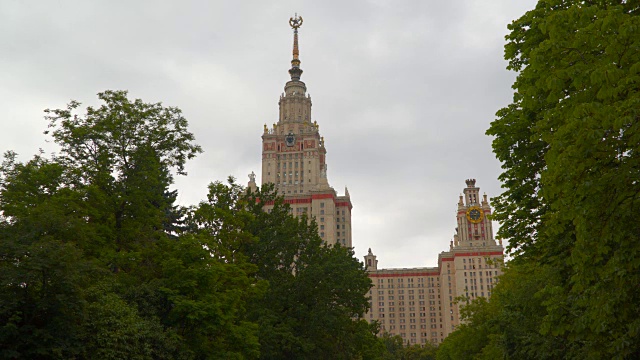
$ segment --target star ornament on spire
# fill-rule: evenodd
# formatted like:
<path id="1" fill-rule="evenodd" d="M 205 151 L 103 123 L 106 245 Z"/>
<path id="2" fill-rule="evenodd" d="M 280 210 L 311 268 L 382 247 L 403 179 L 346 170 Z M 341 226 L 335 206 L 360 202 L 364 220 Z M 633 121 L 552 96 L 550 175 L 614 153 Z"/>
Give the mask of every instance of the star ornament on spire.
<path id="1" fill-rule="evenodd" d="M 289 23 L 293 30 L 294 35 L 293 42 L 293 50 L 292 52 L 293 58 L 291 62 L 292 67 L 289 71 L 292 81 L 299 81 L 301 75 L 303 71 L 300 68 L 299 52 L 298 39 L 298 28 L 302 25 L 303 21 L 302 17 L 298 16 L 296 12 L 295 16 L 289 19 Z"/>
<path id="2" fill-rule="evenodd" d="M 295 17 L 291 17 L 289 21 L 290 26 L 295 30 L 297 30 L 302 25 L 303 21 L 302 17 L 297 15 L 297 13 L 293 16 Z"/>

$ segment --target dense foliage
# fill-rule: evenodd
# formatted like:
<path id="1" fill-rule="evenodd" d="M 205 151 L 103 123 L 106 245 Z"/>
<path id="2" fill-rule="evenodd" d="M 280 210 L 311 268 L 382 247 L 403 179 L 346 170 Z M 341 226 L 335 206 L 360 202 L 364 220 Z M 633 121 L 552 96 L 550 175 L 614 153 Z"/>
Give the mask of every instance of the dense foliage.
<path id="1" fill-rule="evenodd" d="M 518 72 L 513 103 L 499 111 L 487 134 L 495 136 L 494 152 L 503 165 L 504 193 L 495 200 L 495 218 L 502 223 L 498 236 L 509 240 L 509 250 L 514 258 L 488 304 L 475 303 L 467 324 L 447 339 L 441 347 L 442 359 L 456 358 L 571 359 L 635 359 L 640 357 L 640 239 L 640 223 L 636 222 L 640 201 L 640 8 L 636 1 L 540 0 L 536 7 L 511 24 L 505 51 L 510 69 Z M 468 342 L 477 343 L 467 356 L 454 356 L 457 347 Z"/>
<path id="2" fill-rule="evenodd" d="M 174 206 L 177 193 L 169 190 L 173 173 L 183 174 L 186 161 L 200 152 L 179 109 L 128 99 L 125 91 L 108 91 L 98 95 L 104 104 L 78 115 L 80 104 L 73 102 L 65 109 L 47 111 L 51 134 L 61 152 L 48 158 L 41 154 L 24 163 L 8 151 L 0 170 L 0 359 L 268 359 L 297 358 L 337 359 L 380 358 L 384 345 L 375 337 L 376 327 L 361 319 L 369 304 L 365 296 L 371 285 L 362 265 L 348 248 L 324 246 L 311 219 L 290 217 L 288 206 L 267 186 L 252 193 L 232 182 L 210 184 L 208 198 L 190 209 Z M 262 211 L 267 202 L 274 205 L 271 212 Z"/>
<path id="3" fill-rule="evenodd" d="M 435 360 L 438 347 L 430 343 L 427 343 L 423 345 L 414 344 L 410 345 L 401 337 L 397 335 L 392 337 L 389 333 L 384 333 L 379 337 L 384 346 L 384 351 L 382 360 Z"/>

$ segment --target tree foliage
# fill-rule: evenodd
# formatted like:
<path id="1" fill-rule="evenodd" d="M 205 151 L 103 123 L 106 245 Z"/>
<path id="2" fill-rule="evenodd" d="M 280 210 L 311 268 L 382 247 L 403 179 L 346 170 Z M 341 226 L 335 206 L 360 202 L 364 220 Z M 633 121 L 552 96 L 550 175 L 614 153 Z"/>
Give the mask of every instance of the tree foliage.
<path id="1" fill-rule="evenodd" d="M 99 109 L 87 108 L 85 115 L 74 114 L 80 105 L 73 101 L 67 109 L 47 111 L 53 138 L 60 146 L 60 153 L 47 160 L 41 153 L 26 163 L 17 162 L 15 153 L 7 153 L 0 174 L 0 323 L 0 355 L 4 358 L 76 358 L 139 359 L 256 358 L 258 353 L 257 326 L 244 320 L 246 299 L 254 294 L 252 268 L 217 261 L 194 235 L 178 233 L 180 216 L 186 212 L 173 206 L 176 193 L 168 189 L 172 181 L 171 168 L 183 174 L 185 161 L 200 151 L 178 110 L 127 99 L 126 92 L 107 92 L 98 95 L 104 103 Z"/>
<path id="2" fill-rule="evenodd" d="M 260 358 L 267 359 L 295 358 L 316 359 L 349 359 L 356 358 L 378 346 L 374 329 L 362 318 L 368 306 L 366 295 L 372 285 L 361 264 L 354 257 L 353 250 L 338 246 L 326 246 L 320 238 L 314 221 L 305 217 L 297 218 L 290 216 L 289 205 L 276 195 L 271 185 L 266 185 L 255 192 L 247 192 L 230 178 L 228 184 L 217 182 L 209 186 L 208 200 L 201 203 L 195 213 L 194 219 L 201 235 L 218 235 L 215 239 L 225 241 L 207 244 L 208 249 L 224 248 L 222 254 L 225 261 L 236 263 L 246 261 L 257 268 L 256 279 L 267 287 L 263 294 L 254 298 L 249 307 L 247 317 L 259 326 Z M 272 205 L 268 212 L 264 210 L 265 203 Z"/>
<path id="3" fill-rule="evenodd" d="M 405 343 L 402 337 L 397 335 L 393 336 L 388 333 L 383 333 L 379 339 L 383 347 L 382 360 L 435 360 L 438 347 L 435 345 L 428 343 L 421 345 L 416 344 L 410 345 Z"/>
<path id="4" fill-rule="evenodd" d="M 504 52 L 510 69 L 518 72 L 513 103 L 499 111 L 487 134 L 495 136 L 494 150 L 504 169 L 500 178 L 504 183 L 505 192 L 494 200 L 495 218 L 502 223 L 498 236 L 509 240 L 509 250 L 520 262 L 516 266 L 542 273 L 540 279 L 554 279 L 532 293 L 538 312 L 515 312 L 512 316 L 531 316 L 521 321 L 530 328 L 517 331 L 501 345 L 509 353 L 516 348 L 528 349 L 530 358 L 541 358 L 544 350 L 554 358 L 637 358 L 640 354 L 640 313 L 636 304 L 640 303 L 640 261 L 640 225 L 635 219 L 640 202 L 640 21 L 638 3 L 629 1 L 540 0 L 536 7 L 511 24 Z M 525 306 L 532 297 L 521 297 L 513 306 Z M 531 277 L 526 273 L 516 270 L 523 280 Z M 517 286 L 505 285 L 518 293 Z"/>
<path id="5" fill-rule="evenodd" d="M 179 109 L 129 99 L 125 91 L 108 91 L 98 95 L 103 104 L 80 115 L 80 104 L 72 101 L 66 109 L 48 110 L 49 132 L 61 150 L 49 158 L 40 153 L 23 164 L 12 151 L 7 153 L 0 168 L 0 358 L 59 359 L 82 358 L 117 359 L 189 359 L 376 358 L 382 348 L 375 336 L 377 329 L 361 318 L 369 305 L 365 296 L 371 285 L 362 264 L 354 258 L 352 249 L 326 246 L 318 236 L 316 224 L 310 219 L 291 217 L 288 205 L 268 186 L 250 194 L 230 178 L 229 184 L 211 183 L 206 201 L 188 209 L 174 205 L 178 192 L 169 189 L 175 173 L 185 175 L 185 162 L 200 152 Z M 274 204 L 272 211 L 263 211 L 266 203 Z"/>
<path id="6" fill-rule="evenodd" d="M 475 299 L 461 309 L 461 313 L 464 323 L 445 339 L 438 349 L 438 359 L 495 359 L 499 358 L 518 359 L 554 359 L 563 358 L 571 345 L 566 337 L 541 334 L 541 323 L 548 312 L 544 304 L 550 298 L 541 291 L 547 286 L 556 286 L 559 282 L 559 274 L 550 266 L 540 266 L 516 260 L 506 266 L 498 284 L 494 289 L 490 301 L 483 298 Z"/>

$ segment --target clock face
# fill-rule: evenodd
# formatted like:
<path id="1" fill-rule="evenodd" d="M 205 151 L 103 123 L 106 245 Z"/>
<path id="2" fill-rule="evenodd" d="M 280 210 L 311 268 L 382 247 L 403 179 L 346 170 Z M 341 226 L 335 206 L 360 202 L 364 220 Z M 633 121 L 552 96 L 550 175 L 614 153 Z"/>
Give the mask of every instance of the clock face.
<path id="1" fill-rule="evenodd" d="M 482 209 L 476 206 L 473 206 L 467 210 L 466 217 L 467 215 L 468 220 L 472 222 L 473 223 L 478 223 L 482 221 L 484 215 Z"/>
<path id="2" fill-rule="evenodd" d="M 285 142 L 288 147 L 292 147 L 294 145 L 295 141 L 295 135 L 291 132 L 285 136 Z"/>

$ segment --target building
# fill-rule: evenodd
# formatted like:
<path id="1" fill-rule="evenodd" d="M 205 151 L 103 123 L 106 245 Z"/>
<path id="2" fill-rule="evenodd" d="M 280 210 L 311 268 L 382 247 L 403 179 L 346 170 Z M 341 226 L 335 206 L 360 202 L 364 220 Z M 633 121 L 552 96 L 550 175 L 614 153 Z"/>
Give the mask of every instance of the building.
<path id="1" fill-rule="evenodd" d="M 486 195 L 481 197 L 475 179 L 469 179 L 458 202 L 456 231 L 448 251 L 440 253 L 437 267 L 423 268 L 378 269 L 378 259 L 370 249 L 365 258 L 365 265 L 373 284 L 370 293 L 371 308 L 366 317 L 369 321 L 379 321 L 382 331 L 401 336 L 408 344 L 439 343 L 460 324 L 459 306 L 455 298 L 464 297 L 470 300 L 480 297 L 489 298 L 497 277 L 502 273 L 503 255 L 502 243 L 497 244 L 493 235 L 492 224 L 488 217 L 492 212 Z M 317 122 L 313 120 L 311 113 L 312 102 L 305 83 L 300 80 L 303 72 L 300 66 L 298 36 L 298 30 L 302 24 L 302 17 L 295 16 L 289 20 L 293 31 L 293 57 L 289 71 L 290 77 L 279 100 L 279 118 L 270 128 L 265 123 L 262 136 L 262 184 L 272 183 L 296 216 L 305 215 L 316 218 L 321 238 L 328 244 L 339 243 L 352 248 L 351 210 L 352 206 L 348 190 L 341 196 L 330 186 L 327 177 L 326 147 Z M 255 176 L 252 172 L 248 187 L 256 188 Z"/>
<path id="2" fill-rule="evenodd" d="M 480 297 L 489 298 L 496 281 L 496 277 L 502 274 L 503 256 L 503 247 L 501 241 L 497 244 L 494 238 L 490 218 L 491 208 L 485 194 L 481 200 L 475 179 L 469 179 L 457 205 L 457 227 L 448 251 L 439 254 L 437 267 L 391 269 L 378 269 L 378 260 L 370 249 L 365 258 L 365 265 L 373 284 L 370 293 L 371 308 L 366 317 L 370 322 L 375 320 L 379 321 L 382 331 L 401 336 L 407 344 L 423 344 L 427 342 L 439 343 L 460 324 L 459 305 L 455 298 L 464 297 L 470 300 Z"/>
<path id="3" fill-rule="evenodd" d="M 294 215 L 300 216 L 305 214 L 316 218 L 321 238 L 328 244 L 339 243 L 348 247 L 352 246 L 351 212 L 352 206 L 348 190 L 341 196 L 328 184 L 327 175 L 326 149 L 324 139 L 320 134 L 318 122 L 312 120 L 311 110 L 312 102 L 305 84 L 300 79 L 303 72 L 300 66 L 298 39 L 298 30 L 304 20 L 296 15 L 288 21 L 293 29 L 293 57 L 289 71 L 291 80 L 285 84 L 284 91 L 279 100 L 279 116 L 277 122 L 269 128 L 265 123 L 262 136 L 262 184 L 273 183 L 279 194 L 284 196 L 285 202 L 290 204 Z M 249 187 L 255 187 L 255 175 L 251 173 Z"/>

